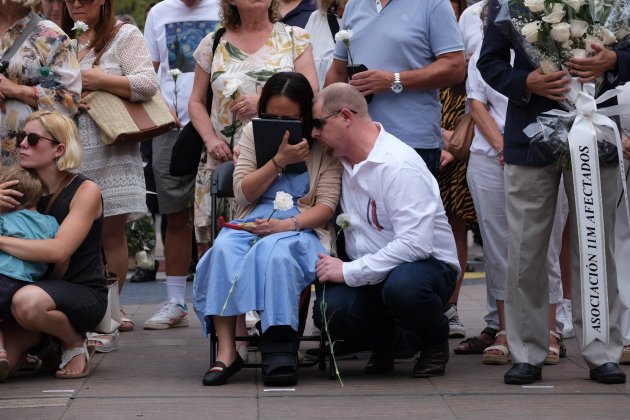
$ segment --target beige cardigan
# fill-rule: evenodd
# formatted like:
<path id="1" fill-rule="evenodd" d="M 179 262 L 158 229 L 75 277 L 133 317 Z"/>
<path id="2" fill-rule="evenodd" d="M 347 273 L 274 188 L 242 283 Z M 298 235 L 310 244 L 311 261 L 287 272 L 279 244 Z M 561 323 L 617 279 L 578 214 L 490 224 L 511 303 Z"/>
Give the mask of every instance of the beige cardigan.
<path id="1" fill-rule="evenodd" d="M 320 143 L 316 141 L 312 145 L 306 165 L 310 181 L 309 191 L 305 196 L 299 199 L 297 208 L 302 213 L 317 204 L 325 204 L 335 213 L 340 196 L 341 182 L 341 165 L 337 158 L 325 154 Z M 248 202 L 242 192 L 241 184 L 244 177 L 257 169 L 257 165 L 252 123 L 250 121 L 243 129 L 239 144 L 240 148 L 240 154 L 234 171 L 233 182 L 234 193 L 237 204 L 236 218 L 242 219 L 252 211 L 257 202 Z M 335 234 L 333 225 L 331 220 L 314 229 L 325 249 L 330 251 L 332 242 L 331 241 Z"/>

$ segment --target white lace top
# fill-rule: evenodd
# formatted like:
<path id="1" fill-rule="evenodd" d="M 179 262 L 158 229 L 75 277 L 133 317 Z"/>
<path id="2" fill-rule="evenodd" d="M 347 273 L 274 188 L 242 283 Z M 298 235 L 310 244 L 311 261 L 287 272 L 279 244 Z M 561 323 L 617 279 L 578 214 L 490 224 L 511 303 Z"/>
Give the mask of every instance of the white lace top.
<path id="1" fill-rule="evenodd" d="M 81 114 L 79 118 L 79 129 L 83 152 L 83 165 L 80 171 L 98 184 L 102 190 L 105 217 L 122 214 L 146 214 L 145 194 L 146 192 L 142 162 L 137 142 L 105 144 L 100 139 L 100 129 L 88 114 Z M 114 39 L 110 42 L 100 60 L 100 66 L 105 72 L 116 75 L 125 75 L 129 79 L 132 101 L 142 101 L 150 99 L 158 91 L 158 81 L 141 32 L 135 26 L 127 24 L 121 27 Z M 81 69 L 89 69 L 97 56 L 92 49 L 80 62 Z"/>

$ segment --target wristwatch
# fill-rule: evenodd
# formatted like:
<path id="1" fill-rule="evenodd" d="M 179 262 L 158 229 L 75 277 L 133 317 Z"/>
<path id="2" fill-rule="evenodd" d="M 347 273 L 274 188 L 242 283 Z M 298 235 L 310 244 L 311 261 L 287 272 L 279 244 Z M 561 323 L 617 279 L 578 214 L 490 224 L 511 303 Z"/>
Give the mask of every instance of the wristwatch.
<path id="1" fill-rule="evenodd" d="M 400 73 L 396 72 L 394 74 L 394 81 L 391 87 L 392 92 L 396 94 L 400 94 L 403 90 L 403 86 L 401 82 L 400 75 Z"/>

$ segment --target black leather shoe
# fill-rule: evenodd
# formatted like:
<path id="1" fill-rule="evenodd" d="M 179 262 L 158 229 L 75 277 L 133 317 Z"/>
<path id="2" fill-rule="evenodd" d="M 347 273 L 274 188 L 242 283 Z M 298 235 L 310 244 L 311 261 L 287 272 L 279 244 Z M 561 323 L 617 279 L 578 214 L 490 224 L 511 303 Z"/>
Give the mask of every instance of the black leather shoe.
<path id="1" fill-rule="evenodd" d="M 212 367 L 207 371 L 203 378 L 203 385 L 208 386 L 213 386 L 222 385 L 226 383 L 229 377 L 233 376 L 236 373 L 243 367 L 243 361 L 239 354 L 237 353 L 235 361 L 229 366 L 226 366 L 222 361 L 216 361 Z"/>
<path id="2" fill-rule="evenodd" d="M 505 373 L 504 378 L 504 384 L 513 384 L 518 385 L 529 384 L 537 380 L 542 380 L 542 368 L 526 363 L 514 363 L 508 372 Z"/>
<path id="3" fill-rule="evenodd" d="M 378 353 L 372 352 L 368 361 L 363 371 L 367 374 L 381 374 L 387 372 L 392 371 L 394 367 L 394 360 L 392 356 L 382 354 Z"/>
<path id="4" fill-rule="evenodd" d="M 429 347 L 423 349 L 412 371 L 412 377 L 417 378 L 425 378 L 444 375 L 445 371 L 445 366 L 449 359 L 449 348 L 448 341 L 444 342 L 444 343 Z"/>
<path id="5" fill-rule="evenodd" d="M 626 375 L 617 363 L 608 362 L 590 370 L 590 379 L 595 380 L 600 383 L 609 384 L 618 384 L 626 382 Z"/>
<path id="6" fill-rule="evenodd" d="M 148 282 L 156 280 L 156 276 L 159 266 L 159 262 L 155 261 L 154 270 L 149 270 L 138 268 L 130 278 L 129 282 Z"/>

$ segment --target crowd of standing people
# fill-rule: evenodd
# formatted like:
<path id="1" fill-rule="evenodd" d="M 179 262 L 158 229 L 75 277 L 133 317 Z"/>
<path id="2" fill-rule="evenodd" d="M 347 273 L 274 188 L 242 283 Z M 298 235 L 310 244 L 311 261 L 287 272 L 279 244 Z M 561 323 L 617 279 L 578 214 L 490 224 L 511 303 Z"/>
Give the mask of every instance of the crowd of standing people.
<path id="1" fill-rule="evenodd" d="M 298 379 L 298 308 L 302 291 L 317 283 L 314 323 L 337 340 L 372 351 L 364 373 L 379 374 L 392 370 L 399 341 L 418 356 L 411 376 L 423 378 L 444 375 L 450 355 L 449 338 L 466 338 L 452 350 L 457 354 L 481 354 L 484 364 L 513 364 L 504 377 L 505 384 L 527 384 L 541 379 L 544 364 L 556 364 L 567 354 L 563 339 L 575 335 L 593 381 L 622 384 L 627 378 L 618 363 L 630 363 L 630 294 L 616 280 L 626 274 L 630 230 L 615 227 L 615 215 L 624 220 L 616 160 L 602 163 L 600 170 L 605 232 L 608 339 L 584 342 L 577 226 L 572 174 L 561 162 L 532 157 L 524 130 L 541 113 L 557 108 L 573 76 L 584 83 L 606 74 L 604 92 L 630 81 L 630 47 L 624 45 L 567 61 L 568 70 L 545 74 L 527 59 L 526 52 L 495 24 L 499 0 L 482 0 L 469 6 L 465 0 L 166 0 L 148 6 L 142 32 L 129 16 L 117 16 L 114 0 L 4 0 L 0 26 L 0 347 L 0 382 L 33 360 L 62 379 L 89 375 L 91 353 L 117 350 L 119 332 L 133 331 L 135 322 L 121 309 L 119 328 L 110 332 L 95 332 L 108 304 L 104 265 L 118 277 L 118 294 L 122 293 L 128 269 L 127 224 L 147 215 L 146 189 L 156 188 L 157 210 L 164 220 L 165 300 L 142 327 L 157 330 L 189 326 L 186 290 L 191 265 L 197 261 L 192 304 L 206 334 L 210 331 L 218 337 L 217 360 L 203 376 L 203 385 L 222 385 L 243 366 L 249 348 L 234 337 L 248 334 L 245 313 L 255 313 L 260 322 L 263 379 L 266 385 L 294 385 Z M 161 93 L 180 128 L 192 123 L 203 143 L 197 172 L 184 176 L 171 175 L 171 152 L 182 130 L 172 130 L 149 141 L 104 143 L 102 129 L 89 113 L 88 94 L 103 91 L 132 102 L 144 102 Z M 468 337 L 456 309 L 467 263 L 468 230 L 480 230 L 486 267 L 487 327 L 477 336 Z M 289 142 L 286 134 L 273 158 L 260 162 L 253 118 L 299 121 L 302 141 Z M 217 238 L 212 238 L 211 178 L 217 166 L 234 161 L 234 199 L 221 199 L 216 211 L 235 226 L 249 223 L 251 230 L 222 229 Z M 469 161 L 456 160 L 448 150 L 459 117 L 468 112 L 475 125 Z M 275 200 L 282 193 L 290 194 L 289 207 L 278 211 Z M 623 136 L 624 157 L 630 157 L 630 138 Z M 348 222 L 335 230 L 334 221 L 340 213 Z"/>

